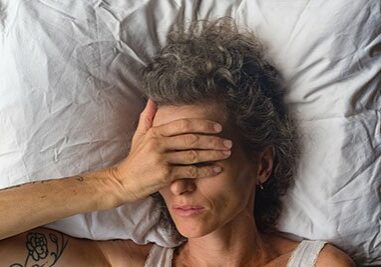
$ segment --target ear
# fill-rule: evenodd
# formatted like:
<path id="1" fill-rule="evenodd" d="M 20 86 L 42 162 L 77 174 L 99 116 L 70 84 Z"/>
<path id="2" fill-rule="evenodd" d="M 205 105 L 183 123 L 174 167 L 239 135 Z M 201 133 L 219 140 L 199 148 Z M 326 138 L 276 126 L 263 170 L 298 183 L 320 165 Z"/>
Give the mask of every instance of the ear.
<path id="1" fill-rule="evenodd" d="M 267 180 L 270 176 L 272 172 L 274 159 L 275 151 L 274 152 L 274 148 L 271 144 L 271 146 L 267 146 L 260 154 L 258 160 L 258 166 L 257 177 L 258 183 L 262 184 L 263 183 L 267 181 Z"/>

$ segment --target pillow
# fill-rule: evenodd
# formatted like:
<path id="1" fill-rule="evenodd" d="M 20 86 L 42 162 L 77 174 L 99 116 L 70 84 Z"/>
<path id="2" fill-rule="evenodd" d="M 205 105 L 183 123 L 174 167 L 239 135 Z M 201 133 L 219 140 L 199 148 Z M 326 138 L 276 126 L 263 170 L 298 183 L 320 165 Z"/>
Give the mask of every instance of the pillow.
<path id="1" fill-rule="evenodd" d="M 140 52 L 119 40 L 117 26 L 108 23 L 113 22 L 105 15 L 104 22 L 96 12 L 105 13 L 108 6 L 100 1 L 2 1 L 0 5 L 1 14 L 0 69 L 0 131 L 1 135 L 0 150 L 0 188 L 22 183 L 57 177 L 65 177 L 115 164 L 126 156 L 139 114 L 144 106 L 142 95 L 138 89 L 139 77 L 139 69 L 144 66 L 144 60 L 138 56 Z M 168 244 L 157 224 L 159 213 L 153 200 L 148 199 L 113 210 L 76 215 L 48 226 L 74 236 L 98 239 L 129 238 L 139 243 L 156 242 L 162 245 Z M 134 6 L 130 5 L 127 11 L 134 13 Z"/>
<path id="2" fill-rule="evenodd" d="M 269 54 L 283 75 L 289 90 L 286 100 L 298 119 L 303 138 L 303 151 L 295 186 L 283 200 L 286 205 L 278 227 L 281 231 L 309 239 L 322 239 L 330 241 L 346 251 L 361 265 L 381 265 L 381 89 L 381 2 L 364 0 L 358 1 L 321 1 L 293 1 L 293 3 L 282 1 L 242 1 L 240 5 L 232 5 L 231 14 L 256 32 L 257 36 L 267 45 Z M 208 2 L 208 11 L 198 14 L 211 16 L 212 3 Z M 216 12 L 213 16 L 219 17 L 223 13 Z"/>
<path id="3" fill-rule="evenodd" d="M 3 84 L 0 88 L 0 113 L 2 140 L 0 144 L 0 184 L 4 187 L 37 179 L 67 176 L 111 165 L 126 156 L 136 120 L 143 106 L 139 85 L 141 77 L 139 71 L 165 43 L 167 34 L 173 25 L 194 19 L 210 19 L 228 15 L 236 18 L 239 23 L 250 27 L 268 48 L 268 55 L 283 75 L 288 89 L 286 101 L 298 119 L 303 137 L 303 150 L 295 185 L 284 198 L 285 208 L 279 223 L 279 230 L 293 238 L 326 239 L 342 248 L 363 265 L 381 265 L 381 108 L 380 84 L 381 56 L 381 4 L 379 0 L 294 1 L 290 2 L 279 0 L 237 1 L 229 0 L 179 1 L 135 1 L 121 0 L 107 1 L 93 0 L 62 3 L 51 0 L 37 1 L 1 0 L 0 80 Z M 153 202 L 148 199 L 115 210 L 77 215 L 49 225 L 69 234 L 97 239 L 130 238 L 141 243 L 153 241 L 166 246 L 175 245 L 156 224 L 158 215 Z"/>
<path id="4" fill-rule="evenodd" d="M 284 199 L 285 208 L 278 226 L 279 230 L 302 238 L 328 240 L 346 251 L 361 265 L 381 265 L 381 259 L 381 82 L 381 2 L 377 0 L 342 1 L 296 1 L 264 0 L 262 1 L 241 1 L 239 5 L 232 2 L 222 10 L 216 10 L 217 1 L 206 1 L 200 8 L 199 17 L 212 16 L 231 15 L 252 29 L 268 48 L 268 54 L 283 75 L 288 89 L 286 100 L 298 119 L 303 139 L 303 150 L 295 186 Z"/>

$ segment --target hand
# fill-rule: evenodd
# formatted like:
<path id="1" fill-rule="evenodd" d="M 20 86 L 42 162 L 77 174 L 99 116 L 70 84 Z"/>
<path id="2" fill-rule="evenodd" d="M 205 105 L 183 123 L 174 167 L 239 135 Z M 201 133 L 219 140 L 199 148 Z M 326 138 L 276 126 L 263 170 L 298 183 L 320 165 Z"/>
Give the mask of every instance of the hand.
<path id="1" fill-rule="evenodd" d="M 222 171 L 221 167 L 216 165 L 213 161 L 223 160 L 230 156 L 230 148 L 225 146 L 223 141 L 227 140 L 211 134 L 215 134 L 221 131 L 215 129 L 216 122 L 200 119 L 182 119 L 173 121 L 156 127 L 152 127 L 153 119 L 157 109 L 155 103 L 149 99 L 145 108 L 140 116 L 136 132 L 133 137 L 130 151 L 128 157 L 116 166 L 111 169 L 111 177 L 116 180 L 119 187 L 117 194 L 120 199 L 121 204 L 127 202 L 134 201 L 148 196 L 153 193 L 158 191 L 175 180 L 187 178 L 194 179 L 214 176 Z M 208 161 L 208 164 L 196 164 Z"/>

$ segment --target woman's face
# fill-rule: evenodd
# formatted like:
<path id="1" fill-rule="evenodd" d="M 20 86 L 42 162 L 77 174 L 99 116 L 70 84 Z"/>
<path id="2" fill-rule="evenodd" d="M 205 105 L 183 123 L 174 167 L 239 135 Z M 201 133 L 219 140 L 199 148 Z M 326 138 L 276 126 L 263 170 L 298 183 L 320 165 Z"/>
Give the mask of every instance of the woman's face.
<path id="1" fill-rule="evenodd" d="M 237 141 L 229 131 L 224 119 L 224 114 L 221 114 L 221 108 L 216 104 L 200 105 L 166 106 L 159 107 L 154 119 L 153 126 L 157 126 L 175 120 L 183 118 L 202 118 L 218 122 L 223 125 L 223 130 L 218 136 L 233 140 L 232 154 L 228 159 L 219 161 L 218 163 L 224 170 L 218 175 L 208 178 L 178 180 L 160 190 L 172 218 L 178 231 L 187 238 L 200 237 L 208 234 L 223 226 L 238 216 L 238 214 L 253 217 L 253 209 L 255 194 L 256 177 L 258 170 L 258 164 L 255 162 L 250 162 L 245 156 Z M 173 208 L 179 205 L 203 206 L 201 213 L 191 215 L 178 212 Z"/>

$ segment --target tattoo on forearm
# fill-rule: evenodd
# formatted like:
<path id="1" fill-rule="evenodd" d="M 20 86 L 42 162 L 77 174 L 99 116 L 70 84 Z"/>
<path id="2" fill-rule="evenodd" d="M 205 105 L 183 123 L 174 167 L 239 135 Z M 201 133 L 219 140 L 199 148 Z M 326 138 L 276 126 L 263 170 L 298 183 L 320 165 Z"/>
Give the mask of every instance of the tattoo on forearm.
<path id="1" fill-rule="evenodd" d="M 53 246 L 49 246 L 48 242 L 49 242 L 45 234 L 37 232 L 29 232 L 26 238 L 26 246 L 28 254 L 24 264 L 18 263 L 14 263 L 8 267 L 24 267 L 28 266 L 39 267 L 50 267 L 55 265 L 62 254 L 69 240 L 61 233 L 57 233 L 57 235 L 53 233 L 49 233 L 49 239 L 52 245 Z M 49 250 L 49 247 L 53 247 L 53 249 Z"/>

